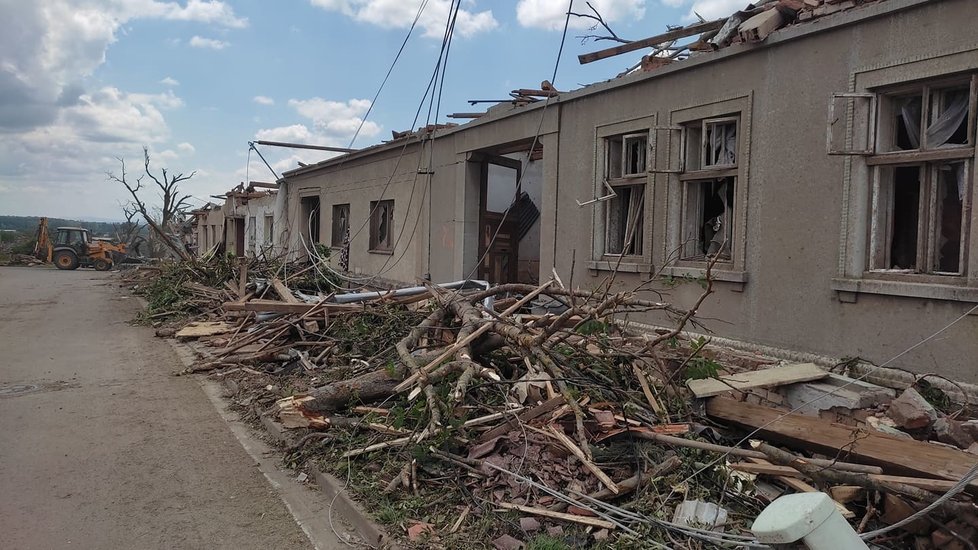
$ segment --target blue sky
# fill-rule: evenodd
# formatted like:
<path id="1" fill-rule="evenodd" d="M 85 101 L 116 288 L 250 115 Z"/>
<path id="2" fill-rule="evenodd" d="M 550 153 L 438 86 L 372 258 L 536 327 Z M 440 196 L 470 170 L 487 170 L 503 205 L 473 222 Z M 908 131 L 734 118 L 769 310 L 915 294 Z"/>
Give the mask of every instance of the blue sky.
<path id="1" fill-rule="evenodd" d="M 125 191 L 106 180 L 106 171 L 119 172 L 119 157 L 125 158 L 130 177 L 142 171 L 142 145 L 149 146 L 154 167 L 199 174 L 183 186 L 200 203 L 246 179 L 269 180 L 273 177 L 255 158 L 247 163 L 247 142 L 255 138 L 348 146 L 422 0 L 31 0 L 0 0 L 0 213 L 90 219 L 118 219 Z M 478 110 L 465 103 L 469 99 L 500 99 L 512 89 L 537 86 L 552 73 L 567 1 L 562 0 L 463 0 L 449 59 L 440 122 L 447 113 Z M 389 138 L 391 130 L 408 130 L 437 57 L 450 0 L 428 0 L 417 28 L 354 146 L 366 146 Z M 622 38 L 636 39 L 663 32 L 667 24 L 688 23 L 694 11 L 709 19 L 724 16 L 747 3 L 740 0 L 594 0 L 594 4 Z M 610 78 L 637 60 L 641 52 L 580 66 L 576 55 L 614 44 L 607 42 L 582 44 L 576 36 L 588 33 L 586 20 L 574 19 L 555 84 L 560 90 Z M 264 149 L 278 171 L 325 158 L 317 152 Z M 589 11 L 583 0 L 575 0 L 574 12 Z"/>

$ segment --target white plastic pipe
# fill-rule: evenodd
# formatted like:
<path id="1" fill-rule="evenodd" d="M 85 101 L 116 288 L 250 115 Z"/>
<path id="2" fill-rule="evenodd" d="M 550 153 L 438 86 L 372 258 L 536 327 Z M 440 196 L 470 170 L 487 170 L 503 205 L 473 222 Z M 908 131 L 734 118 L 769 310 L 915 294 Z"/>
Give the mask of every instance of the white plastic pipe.
<path id="1" fill-rule="evenodd" d="M 753 523 L 751 531 L 761 543 L 775 545 L 801 542 L 811 550 L 868 550 L 867 546 L 851 526 L 838 511 L 833 501 L 827 494 L 819 492 L 793 494 L 780 497 L 763 510 Z"/>

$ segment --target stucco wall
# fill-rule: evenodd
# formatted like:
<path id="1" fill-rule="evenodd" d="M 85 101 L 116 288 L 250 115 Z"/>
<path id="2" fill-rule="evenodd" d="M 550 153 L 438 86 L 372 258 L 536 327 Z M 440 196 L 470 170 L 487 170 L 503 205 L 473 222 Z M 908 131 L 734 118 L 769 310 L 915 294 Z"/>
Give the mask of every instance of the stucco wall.
<path id="1" fill-rule="evenodd" d="M 350 268 L 406 282 L 429 273 L 435 281 L 468 276 L 477 260 L 478 164 L 470 159 L 473 152 L 494 150 L 534 137 L 539 127 L 542 145 L 540 219 L 542 279 L 555 267 L 563 279 L 584 286 L 599 284 L 610 274 L 594 247 L 601 237 L 600 206 L 579 207 L 577 203 L 596 197 L 600 163 L 595 155 L 601 129 L 641 122 L 653 144 L 654 170 L 670 170 L 677 147 L 671 126 L 690 113 L 707 112 L 715 105 L 736 105 L 741 117 L 742 170 L 738 177 L 739 229 L 733 266 L 725 267 L 715 292 L 698 312 L 710 331 L 728 338 L 835 357 L 858 356 L 881 364 L 956 319 L 977 302 L 838 291 L 834 278 L 860 276 L 851 271 L 862 251 L 868 186 L 860 162 L 826 154 L 827 107 L 832 92 L 860 91 L 856 85 L 880 67 L 906 67 L 906 78 L 913 78 L 922 60 L 941 60 L 958 51 L 955 63 L 933 62 L 920 78 L 978 63 L 978 47 L 973 32 L 974 0 L 919 3 L 911 0 L 889 0 L 777 32 L 761 45 L 738 45 L 661 70 L 564 94 L 544 110 L 541 105 L 507 111 L 504 106 L 465 126 L 440 133 L 433 146 L 429 197 L 407 208 L 413 189 L 421 197 L 426 176 L 417 177 L 418 145 L 409 145 L 396 171 L 393 167 L 402 147 L 383 147 L 342 163 L 288 175 L 290 220 L 303 193 L 318 193 L 323 204 L 322 239 L 328 243 L 330 205 L 349 201 L 354 228 L 358 228 L 392 174 L 396 175 L 384 195 L 396 200 L 395 230 L 421 213 L 415 237 L 395 250 L 395 258 L 406 252 L 394 268 L 387 267 L 388 256 L 368 253 L 366 233 L 351 246 Z M 666 264 L 678 239 L 681 185 L 676 175 L 659 172 L 649 175 L 646 195 L 645 256 L 633 271 L 616 275 L 619 288 L 635 288 Z M 969 382 L 978 379 L 974 366 L 978 316 L 972 316 L 889 365 L 919 372 L 934 371 Z M 668 299 L 679 306 L 691 305 L 701 290 L 697 283 L 668 288 Z M 978 274 L 978 239 L 973 239 L 970 270 L 972 283 Z M 667 320 L 638 316 L 639 321 L 654 323 Z"/>

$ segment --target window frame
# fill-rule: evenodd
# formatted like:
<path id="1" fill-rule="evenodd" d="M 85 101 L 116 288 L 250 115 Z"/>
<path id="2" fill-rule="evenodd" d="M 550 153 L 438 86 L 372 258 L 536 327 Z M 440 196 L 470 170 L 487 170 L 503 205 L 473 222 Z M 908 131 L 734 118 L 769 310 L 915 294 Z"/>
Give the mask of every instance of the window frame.
<path id="1" fill-rule="evenodd" d="M 394 246 L 393 240 L 394 226 L 394 210 L 395 204 L 394 199 L 384 199 L 370 202 L 370 229 L 369 242 L 370 240 L 369 252 L 374 253 L 389 254 L 393 254 Z M 386 222 L 386 234 L 383 239 L 379 234 L 381 228 L 382 222 Z"/>
<path id="2" fill-rule="evenodd" d="M 836 292 L 839 302 L 855 304 L 862 293 L 954 302 L 978 303 L 978 216 L 973 205 L 978 204 L 978 158 L 975 147 L 963 147 L 887 152 L 884 145 L 887 137 L 874 134 L 881 125 L 877 124 L 872 128 L 869 154 L 845 153 L 843 173 L 843 214 L 840 229 L 840 250 L 837 275 L 832 279 L 830 287 Z M 970 186 L 966 194 L 972 210 L 963 214 L 966 257 L 959 258 L 965 275 L 957 276 L 874 272 L 870 270 L 873 215 L 877 166 L 953 160 L 963 156 L 972 161 L 966 175 Z M 957 50 L 903 60 L 887 65 L 870 65 L 853 68 L 846 93 L 872 96 L 871 104 L 884 93 L 894 94 L 911 91 L 924 85 L 941 88 L 970 79 L 968 135 L 972 140 L 976 139 L 978 72 L 978 46 L 969 46 Z M 845 139 L 853 139 L 852 129 L 847 127 Z M 871 113 L 885 115 L 886 111 L 877 107 Z"/>
<path id="3" fill-rule="evenodd" d="M 876 88 L 878 111 L 874 154 L 864 158 L 869 172 L 870 213 L 866 229 L 868 242 L 863 274 L 866 278 L 936 284 L 962 284 L 975 275 L 969 271 L 969 246 L 975 226 L 970 218 L 974 185 L 976 105 L 978 94 L 978 73 L 946 76 Z M 914 269 L 889 269 L 893 230 L 892 195 L 895 182 L 886 180 L 900 167 L 919 166 L 920 180 L 917 233 L 917 253 Z M 964 162 L 964 174 L 958 269 L 953 273 L 936 269 L 939 233 L 937 211 L 940 166 Z M 927 144 L 927 127 L 932 124 L 935 93 L 964 86 L 968 85 L 967 142 L 963 144 L 950 144 L 934 147 Z M 898 131 L 894 109 L 897 99 L 916 96 L 918 91 L 921 98 L 920 132 L 918 148 L 912 149 L 896 149 L 895 142 Z"/>
<path id="4" fill-rule="evenodd" d="M 622 258 L 634 261 L 644 258 L 644 247 L 647 218 L 646 198 L 649 188 L 650 132 L 633 131 L 604 137 L 605 165 L 603 176 L 605 188 L 611 192 L 603 199 L 604 241 L 602 256 L 615 261 Z M 622 243 L 616 243 L 610 230 L 612 224 L 613 208 L 620 196 L 619 190 L 629 190 L 629 200 L 625 222 L 625 230 Z M 628 143 L 638 141 L 641 145 L 644 157 L 642 171 L 630 172 L 626 169 L 630 164 L 630 150 Z M 629 229 L 628 222 L 635 199 L 635 191 L 641 189 L 640 203 L 637 208 L 636 223 L 640 222 L 636 231 L 632 235 L 631 243 L 627 251 L 625 246 Z M 618 156 L 618 169 L 613 171 L 612 164 L 614 156 Z M 620 155 L 614 155 L 614 144 L 620 142 Z M 621 253 L 610 252 L 620 247 Z M 621 174 L 613 177 L 613 172 Z"/>
<path id="5" fill-rule="evenodd" d="M 691 105 L 672 110 L 665 130 L 669 130 L 668 169 L 659 171 L 668 182 L 668 195 L 666 199 L 666 237 L 662 242 L 661 254 L 665 264 L 661 270 L 662 275 L 674 277 L 703 277 L 708 263 L 705 257 L 694 257 L 683 252 L 690 199 L 690 184 L 734 177 L 733 201 L 728 226 L 730 233 L 729 258 L 719 260 L 710 271 L 715 280 L 731 283 L 730 290 L 742 292 L 748 279 L 746 260 L 748 199 L 749 195 L 753 91 L 742 94 Z M 707 133 L 705 123 L 722 123 L 736 120 L 736 164 L 712 165 L 703 169 L 702 163 L 706 153 L 703 146 Z"/>

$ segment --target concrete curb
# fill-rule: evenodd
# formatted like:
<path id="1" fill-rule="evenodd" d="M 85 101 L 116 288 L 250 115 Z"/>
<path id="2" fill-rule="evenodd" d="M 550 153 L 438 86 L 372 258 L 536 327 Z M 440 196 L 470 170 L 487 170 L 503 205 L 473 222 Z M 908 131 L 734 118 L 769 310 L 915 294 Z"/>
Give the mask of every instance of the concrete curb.
<path id="1" fill-rule="evenodd" d="M 394 549 L 398 548 L 384 530 L 371 519 L 358 503 L 351 498 L 345 490 L 345 484 L 330 474 L 321 471 L 316 467 L 307 463 L 307 467 L 320 489 L 327 498 L 331 499 L 331 507 L 348 521 L 362 538 L 375 547 Z M 290 445 L 294 440 L 280 423 L 262 414 L 261 422 L 266 431 L 273 439 Z"/>

